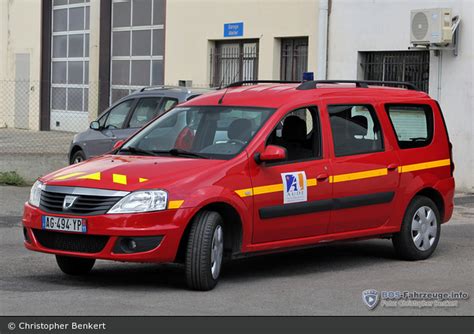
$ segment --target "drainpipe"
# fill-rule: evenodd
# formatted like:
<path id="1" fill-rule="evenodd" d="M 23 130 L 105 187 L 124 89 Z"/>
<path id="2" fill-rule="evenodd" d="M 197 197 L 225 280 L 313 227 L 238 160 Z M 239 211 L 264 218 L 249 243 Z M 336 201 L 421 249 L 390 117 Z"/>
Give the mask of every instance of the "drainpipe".
<path id="1" fill-rule="evenodd" d="M 329 1 L 329 0 L 319 0 L 319 8 L 318 45 L 318 60 L 317 67 L 318 65 L 317 74 L 317 80 L 325 80 L 327 77 L 327 51 L 328 29 Z"/>
<path id="2" fill-rule="evenodd" d="M 443 63 L 442 65 L 443 60 L 443 56 L 442 58 L 443 53 L 442 50 L 439 50 L 438 60 L 438 64 L 437 83 L 437 100 L 440 104 L 441 103 L 441 99 L 442 81 L 442 69 Z"/>

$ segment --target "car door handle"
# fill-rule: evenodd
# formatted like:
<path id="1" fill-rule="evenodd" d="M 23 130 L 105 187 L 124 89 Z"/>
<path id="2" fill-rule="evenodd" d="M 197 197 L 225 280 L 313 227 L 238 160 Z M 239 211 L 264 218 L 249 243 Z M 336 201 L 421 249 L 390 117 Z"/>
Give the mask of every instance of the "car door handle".
<path id="1" fill-rule="evenodd" d="M 398 168 L 398 164 L 394 163 L 390 164 L 387 166 L 388 171 L 389 170 L 394 170 Z"/>
<path id="2" fill-rule="evenodd" d="M 327 179 L 328 179 L 329 175 L 326 173 L 320 173 L 322 174 L 318 174 L 316 177 L 316 180 L 319 181 L 323 181 Z"/>

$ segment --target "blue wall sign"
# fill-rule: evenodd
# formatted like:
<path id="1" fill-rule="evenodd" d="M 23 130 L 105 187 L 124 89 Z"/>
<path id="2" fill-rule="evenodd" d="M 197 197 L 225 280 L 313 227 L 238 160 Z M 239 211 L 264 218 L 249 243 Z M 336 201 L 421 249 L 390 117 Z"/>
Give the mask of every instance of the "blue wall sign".
<path id="1" fill-rule="evenodd" d="M 243 27 L 244 23 L 242 22 L 237 22 L 235 23 L 225 23 L 224 26 L 224 37 L 239 37 L 243 36 Z"/>

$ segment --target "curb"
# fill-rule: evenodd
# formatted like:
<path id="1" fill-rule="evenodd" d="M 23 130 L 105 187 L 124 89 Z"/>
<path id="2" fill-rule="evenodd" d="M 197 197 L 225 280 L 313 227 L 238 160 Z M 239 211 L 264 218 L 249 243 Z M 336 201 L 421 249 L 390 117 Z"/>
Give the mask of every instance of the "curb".
<path id="1" fill-rule="evenodd" d="M 474 194 L 470 194 L 468 195 L 457 197 L 454 198 L 454 203 L 455 205 L 459 205 L 474 204 Z"/>

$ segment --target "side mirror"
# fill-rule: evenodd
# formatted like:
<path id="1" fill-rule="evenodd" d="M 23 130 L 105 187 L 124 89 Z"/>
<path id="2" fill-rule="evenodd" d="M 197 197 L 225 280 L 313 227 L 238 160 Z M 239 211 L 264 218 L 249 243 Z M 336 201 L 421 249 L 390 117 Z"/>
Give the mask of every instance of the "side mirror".
<path id="1" fill-rule="evenodd" d="M 119 140 L 116 142 L 115 143 L 113 147 L 113 150 L 117 149 L 123 145 L 124 144 L 124 140 Z"/>
<path id="2" fill-rule="evenodd" d="M 100 125 L 98 121 L 94 121 L 90 123 L 90 129 L 95 130 L 100 130 Z"/>
<path id="3" fill-rule="evenodd" d="M 262 153 L 258 154 L 257 154 L 255 158 L 257 163 L 266 162 L 272 162 L 283 161 L 287 159 L 287 153 L 285 148 L 279 146 L 273 145 L 268 145 Z"/>

